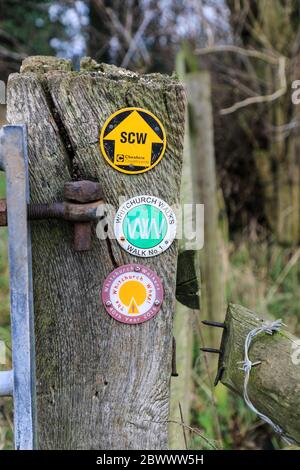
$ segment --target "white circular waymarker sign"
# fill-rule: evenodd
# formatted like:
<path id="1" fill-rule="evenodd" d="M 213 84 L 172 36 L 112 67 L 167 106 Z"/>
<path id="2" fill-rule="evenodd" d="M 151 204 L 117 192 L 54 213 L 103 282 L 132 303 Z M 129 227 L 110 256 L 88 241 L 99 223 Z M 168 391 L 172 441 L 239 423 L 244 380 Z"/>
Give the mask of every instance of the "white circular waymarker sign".
<path id="1" fill-rule="evenodd" d="M 163 286 L 161 281 L 157 274 L 146 266 L 135 264 L 127 264 L 119 267 L 110 273 L 105 280 L 102 289 L 102 300 L 106 310 L 114 319 L 120 322 L 128 324 L 135 324 L 142 323 L 150 319 L 156 315 L 160 309 L 164 296 Z"/>
<path id="2" fill-rule="evenodd" d="M 176 217 L 174 212 L 170 206 L 164 201 L 158 197 L 147 195 L 140 195 L 132 198 L 126 201 L 119 209 L 115 217 L 114 226 L 115 237 L 122 248 L 132 255 L 139 257 L 152 257 L 160 254 L 169 248 L 176 236 Z"/>

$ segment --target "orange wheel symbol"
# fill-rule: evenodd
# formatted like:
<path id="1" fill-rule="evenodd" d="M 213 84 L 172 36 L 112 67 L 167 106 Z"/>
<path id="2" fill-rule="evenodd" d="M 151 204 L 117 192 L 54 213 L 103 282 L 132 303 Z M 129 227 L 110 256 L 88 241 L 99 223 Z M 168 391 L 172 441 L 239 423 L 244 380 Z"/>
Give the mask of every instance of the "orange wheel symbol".
<path id="1" fill-rule="evenodd" d="M 124 283 L 120 288 L 119 293 L 119 297 L 121 301 L 124 305 L 128 306 L 128 314 L 139 314 L 139 306 L 145 302 L 147 295 L 146 289 L 144 285 L 140 282 L 135 280 L 131 280 Z"/>
<path id="2" fill-rule="evenodd" d="M 146 266 L 138 264 L 129 264 L 118 267 L 107 276 L 103 284 L 102 291 L 102 302 L 108 314 L 121 323 L 130 324 L 139 324 L 147 321 L 154 317 L 160 310 L 163 302 L 164 294 L 163 285 L 161 280 L 156 273 Z"/>

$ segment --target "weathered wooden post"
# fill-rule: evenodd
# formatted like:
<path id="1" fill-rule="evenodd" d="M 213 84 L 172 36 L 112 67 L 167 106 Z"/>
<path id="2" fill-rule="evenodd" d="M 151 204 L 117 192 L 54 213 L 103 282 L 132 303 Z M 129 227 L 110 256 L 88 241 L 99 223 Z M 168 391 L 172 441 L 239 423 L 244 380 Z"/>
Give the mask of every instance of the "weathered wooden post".
<path id="1" fill-rule="evenodd" d="M 142 259 L 142 264 L 154 270 L 163 282 L 165 297 L 159 313 L 151 320 L 138 325 L 125 325 L 116 321 L 106 313 L 101 300 L 103 282 L 110 272 L 120 265 L 141 262 L 141 258 L 130 255 L 119 247 L 115 240 L 98 240 L 94 230 L 91 251 L 74 252 L 72 227 L 64 221 L 32 221 L 32 245 L 36 340 L 38 440 L 40 449 L 166 449 L 168 439 L 169 386 L 171 373 L 172 347 L 172 320 L 175 303 L 177 248 L 176 242 L 159 256 Z M 119 197 L 129 198 L 137 195 L 148 194 L 163 198 L 170 206 L 178 201 L 180 183 L 184 129 L 185 101 L 182 86 L 175 79 L 157 74 L 142 76 L 116 67 L 96 64 L 89 60 L 82 61 L 81 72 L 73 72 L 69 61 L 44 57 L 34 57 L 24 60 L 20 74 L 10 75 L 8 87 L 8 122 L 13 123 L 26 123 L 28 132 L 31 203 L 49 203 L 62 200 L 65 182 L 88 179 L 101 183 L 104 200 L 118 209 Z M 163 124 L 167 137 L 166 154 L 158 165 L 146 173 L 130 175 L 115 171 L 104 159 L 99 146 L 99 134 L 106 119 L 117 110 L 134 106 L 148 110 L 156 115 Z"/>
<path id="2" fill-rule="evenodd" d="M 185 438 L 184 429 L 180 424 L 182 419 L 186 425 L 190 425 L 191 403 L 191 392 L 192 384 L 191 376 L 192 370 L 193 332 L 193 311 L 187 306 L 177 300 L 174 321 L 174 325 L 173 332 L 176 343 L 177 369 L 179 376 L 172 378 L 171 385 L 170 419 L 169 436 L 169 445 L 171 449 L 181 449 L 185 448 Z M 191 204 L 193 201 L 192 180 L 193 182 L 189 129 L 188 110 L 186 110 L 183 167 L 180 192 L 180 198 L 181 204 Z M 176 70 L 180 79 L 184 82 L 185 74 L 185 59 L 184 52 L 180 51 L 177 57 Z M 185 240 L 179 241 L 179 255 L 185 264 L 186 249 L 187 249 Z M 183 273 L 178 272 L 178 281 Z"/>
<path id="3" fill-rule="evenodd" d="M 221 258 L 220 231 L 218 225 L 217 183 L 216 176 L 213 130 L 213 120 L 211 98 L 211 90 L 210 75 L 206 70 L 187 74 L 185 81 L 190 115 L 191 131 L 190 133 L 194 180 L 195 202 L 204 204 L 205 208 L 204 225 L 204 247 L 200 252 L 201 284 L 201 308 L 202 318 L 217 321 L 222 321 L 224 315 L 225 301 L 225 290 L 222 269 Z M 209 346 L 215 347 L 219 342 L 219 332 L 212 329 L 210 335 Z"/>
<path id="4" fill-rule="evenodd" d="M 282 429 L 286 435 L 300 442 L 300 363 L 299 358 L 300 340 L 283 328 L 273 335 L 263 334 L 257 336 L 251 345 L 249 352 L 249 358 L 254 363 L 259 361 L 262 362 L 251 369 L 248 391 L 251 401 L 259 412 L 263 413 Z M 225 327 L 222 339 L 221 352 L 218 368 L 222 368 L 221 382 L 235 392 L 243 396 L 244 384 L 244 373 L 241 369 L 241 363 L 244 359 L 245 341 L 248 333 L 255 328 L 260 327 L 266 320 L 260 318 L 258 314 L 238 305 L 230 304 L 228 308 L 225 323 Z"/>

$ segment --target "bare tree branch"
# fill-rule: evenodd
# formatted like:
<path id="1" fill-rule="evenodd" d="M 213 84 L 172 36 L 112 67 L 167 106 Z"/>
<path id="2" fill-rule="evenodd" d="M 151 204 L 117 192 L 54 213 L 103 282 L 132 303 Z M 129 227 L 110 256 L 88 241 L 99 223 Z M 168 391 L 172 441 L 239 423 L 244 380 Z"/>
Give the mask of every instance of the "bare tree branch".
<path id="1" fill-rule="evenodd" d="M 246 99 L 236 103 L 230 107 L 222 109 L 220 112 L 221 115 L 226 115 L 234 112 L 244 107 L 254 104 L 262 103 L 271 102 L 276 100 L 285 94 L 287 90 L 287 83 L 285 70 L 286 58 L 282 56 L 279 58 L 278 71 L 279 80 L 280 84 L 280 88 L 272 94 L 256 96 L 254 97 L 250 97 Z"/>
<path id="2" fill-rule="evenodd" d="M 181 420 L 182 428 L 184 439 L 186 450 L 188 450 L 187 438 L 186 435 L 185 429 L 184 425 L 183 427 L 184 423 L 182 408 L 180 401 L 178 404 L 179 406 Z"/>
<path id="3" fill-rule="evenodd" d="M 207 47 L 195 50 L 195 53 L 199 55 L 204 55 L 212 53 L 223 52 L 231 52 L 243 55 L 249 57 L 260 59 L 275 65 L 277 65 L 279 61 L 280 56 L 274 55 L 270 55 L 254 49 L 247 49 L 240 47 L 232 45 L 217 45 L 215 46 Z"/>
<path id="4" fill-rule="evenodd" d="M 131 43 L 127 52 L 122 62 L 121 66 L 126 68 L 127 67 L 128 67 L 130 61 L 135 52 L 139 49 L 139 44 L 146 29 L 156 13 L 153 11 L 147 11 L 142 22 L 139 27 L 131 41 Z"/>
<path id="5" fill-rule="evenodd" d="M 284 95 L 287 91 L 286 68 L 286 58 L 283 56 L 276 56 L 273 54 L 269 55 L 265 53 L 255 50 L 242 48 L 234 45 L 222 45 L 218 46 L 214 46 L 196 50 L 197 55 L 203 55 L 218 52 L 231 52 L 258 59 L 263 60 L 273 65 L 278 65 L 278 73 L 280 88 L 271 94 L 254 96 L 250 97 L 238 102 L 227 108 L 222 109 L 220 112 L 221 115 L 226 115 L 234 112 L 244 107 L 254 104 L 274 101 Z"/>
<path id="6" fill-rule="evenodd" d="M 8 49 L 3 46 L 0 46 L 0 56 L 1 56 L 5 58 L 11 59 L 18 62 L 22 61 L 26 56 L 25 54 L 22 54 L 14 52 Z"/>
<path id="7" fill-rule="evenodd" d="M 111 8 L 105 6 L 103 0 L 91 0 L 94 6 L 99 12 L 105 16 L 110 23 L 111 35 L 112 37 L 114 33 L 117 37 L 121 37 L 122 39 L 128 47 L 127 52 L 123 60 L 124 61 L 127 54 L 130 53 L 129 62 L 132 56 L 132 48 L 134 52 L 138 51 L 145 63 L 147 63 L 150 61 L 150 57 L 141 35 L 139 35 L 137 42 L 135 38 L 139 30 L 138 30 L 133 38 L 131 32 L 133 19 L 132 12 L 132 8 L 128 8 L 129 13 L 126 17 L 125 25 L 123 25 L 115 11 Z M 132 0 L 129 1 L 129 6 L 132 6 Z M 145 21 L 146 15 L 141 25 L 142 27 Z M 149 26 L 147 22 L 146 27 Z"/>
<path id="8" fill-rule="evenodd" d="M 202 438 L 207 444 L 215 450 L 217 450 L 219 449 L 197 429 L 190 426 L 184 423 L 173 420 L 169 420 L 168 423 L 171 423 L 176 424 L 185 428 Z"/>

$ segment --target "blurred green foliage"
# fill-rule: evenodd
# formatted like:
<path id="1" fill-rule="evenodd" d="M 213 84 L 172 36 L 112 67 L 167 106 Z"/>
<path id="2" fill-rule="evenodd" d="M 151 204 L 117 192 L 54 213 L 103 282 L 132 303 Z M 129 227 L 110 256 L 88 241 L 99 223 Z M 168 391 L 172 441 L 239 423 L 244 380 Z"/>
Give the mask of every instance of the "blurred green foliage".
<path id="1" fill-rule="evenodd" d="M 51 39 L 64 39 L 66 31 L 60 16 L 54 19 L 49 17 L 49 7 L 51 2 L 44 0 L 35 0 L 34 2 L 30 0 L 1 0 L 0 5 L 0 38 L 1 46 L 5 52 L 6 61 L 0 61 L 0 78 L 5 81 L 10 73 L 19 70 L 21 58 L 30 55 L 55 55 L 55 51 L 51 44 Z"/>
<path id="2" fill-rule="evenodd" d="M 291 332 L 300 335 L 299 323 L 300 317 L 300 249 L 283 247 L 268 239 L 255 241 L 243 238 L 228 243 L 227 290 L 227 300 L 236 303 L 243 305 L 267 317 L 282 318 Z M 285 446 L 284 442 L 265 424 L 260 420 L 246 406 L 243 400 L 232 393 L 219 383 L 215 390 L 215 401 L 210 387 L 204 362 L 199 355 L 199 344 L 195 346 L 194 357 L 194 397 L 192 421 L 192 427 L 196 428 L 210 441 L 209 445 L 199 436 L 194 433 L 190 444 L 192 449 L 211 449 L 212 445 L 226 449 L 277 449 Z M 222 436 L 222 444 L 219 443 L 213 416 L 217 417 Z"/>

